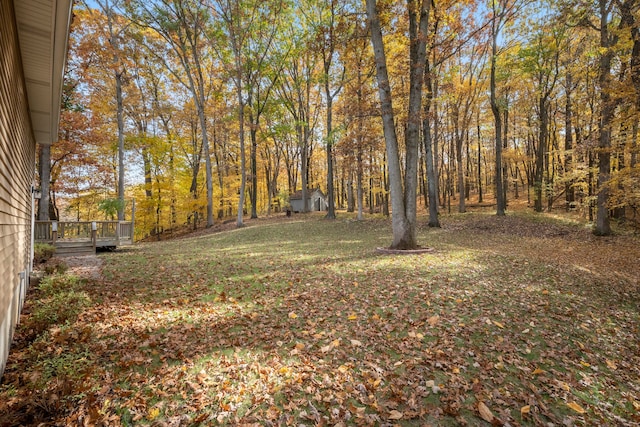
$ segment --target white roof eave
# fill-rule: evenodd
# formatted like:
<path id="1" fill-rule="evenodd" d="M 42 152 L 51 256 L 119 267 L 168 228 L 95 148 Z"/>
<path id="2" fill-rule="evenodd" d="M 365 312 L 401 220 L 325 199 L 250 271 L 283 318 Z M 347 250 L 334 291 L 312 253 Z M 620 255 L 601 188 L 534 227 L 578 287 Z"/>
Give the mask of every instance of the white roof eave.
<path id="1" fill-rule="evenodd" d="M 17 27 L 30 115 L 34 136 L 38 144 L 49 145 L 57 141 L 60 115 L 60 105 L 62 93 L 63 81 L 72 12 L 72 0 L 22 0 L 14 2 Z"/>

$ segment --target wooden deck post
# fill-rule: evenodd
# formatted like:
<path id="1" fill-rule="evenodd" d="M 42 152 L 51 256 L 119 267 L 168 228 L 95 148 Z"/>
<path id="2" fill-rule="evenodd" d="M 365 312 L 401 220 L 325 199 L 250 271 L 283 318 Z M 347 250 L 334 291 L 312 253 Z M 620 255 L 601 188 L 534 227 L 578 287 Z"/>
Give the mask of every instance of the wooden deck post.
<path id="1" fill-rule="evenodd" d="M 57 239 L 58 229 L 58 223 L 57 221 L 53 221 L 51 224 L 52 236 L 52 243 L 54 247 Z"/>
<path id="2" fill-rule="evenodd" d="M 136 207 L 135 198 L 133 198 L 132 201 L 131 221 L 131 229 L 130 234 L 131 244 L 135 243 L 134 242 L 135 228 L 135 215 Z"/>
<path id="3" fill-rule="evenodd" d="M 91 237 L 93 249 L 94 255 L 96 251 L 97 239 L 97 224 L 94 220 L 91 224 Z"/>

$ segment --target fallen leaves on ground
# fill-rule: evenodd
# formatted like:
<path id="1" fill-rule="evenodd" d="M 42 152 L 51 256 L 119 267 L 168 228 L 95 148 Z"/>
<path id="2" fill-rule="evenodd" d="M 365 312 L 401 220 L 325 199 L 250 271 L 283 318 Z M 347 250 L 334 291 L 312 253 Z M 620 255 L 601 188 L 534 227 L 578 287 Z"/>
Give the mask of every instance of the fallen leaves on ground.
<path id="1" fill-rule="evenodd" d="M 292 425 L 422 425 L 491 423 L 495 425 L 634 425 L 640 422 L 640 371 L 638 289 L 640 246 L 634 237 L 593 238 L 587 230 L 550 219 L 543 221 L 515 216 L 504 218 L 479 214 L 443 218 L 444 229 L 419 232 L 419 241 L 436 249 L 428 254 L 399 256 L 379 255 L 374 250 L 389 240 L 389 223 L 380 220 L 327 222 L 316 219 L 266 221 L 237 230 L 139 246 L 104 256 L 103 280 L 92 280 L 83 289 L 93 303 L 71 324 L 54 326 L 34 340 L 29 331 L 19 328 L 0 389 L 0 425 L 34 424 L 67 425 Z M 22 320 L 39 294 L 31 292 Z M 311 234 L 313 239 L 291 238 Z"/>
<path id="2" fill-rule="evenodd" d="M 584 408 L 582 406 L 575 402 L 570 402 L 566 405 L 574 411 L 580 414 L 584 414 L 586 412 Z"/>
<path id="3" fill-rule="evenodd" d="M 486 421 L 490 423 L 493 423 L 496 418 L 495 417 L 491 411 L 484 403 L 484 402 L 480 401 L 479 403 L 478 401 L 478 410 L 481 418 Z"/>

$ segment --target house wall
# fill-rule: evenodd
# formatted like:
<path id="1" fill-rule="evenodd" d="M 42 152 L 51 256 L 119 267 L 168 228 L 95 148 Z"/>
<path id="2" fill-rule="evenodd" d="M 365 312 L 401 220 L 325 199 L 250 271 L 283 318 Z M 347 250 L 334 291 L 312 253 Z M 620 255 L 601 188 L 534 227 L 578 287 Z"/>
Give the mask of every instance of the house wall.
<path id="1" fill-rule="evenodd" d="M 12 1 L 0 1 L 0 8 L 0 377 L 4 370 L 11 340 L 18 320 L 28 282 L 31 252 L 31 214 L 32 210 L 31 187 L 33 182 L 35 158 L 35 144 L 29 116 L 23 72 L 18 46 L 18 42 Z"/>

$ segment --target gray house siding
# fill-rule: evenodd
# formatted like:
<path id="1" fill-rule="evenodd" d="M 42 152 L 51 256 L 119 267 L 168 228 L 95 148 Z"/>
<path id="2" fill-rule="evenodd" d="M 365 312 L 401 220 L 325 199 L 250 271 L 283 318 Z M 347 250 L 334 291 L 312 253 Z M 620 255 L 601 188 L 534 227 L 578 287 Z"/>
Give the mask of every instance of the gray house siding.
<path id="1" fill-rule="evenodd" d="M 28 283 L 31 252 L 31 214 L 32 210 L 31 187 L 33 183 L 35 159 L 35 144 L 29 116 L 23 69 L 18 47 L 17 32 L 12 1 L 1 1 L 0 6 L 0 377 L 4 370 L 10 344 L 24 299 Z"/>

